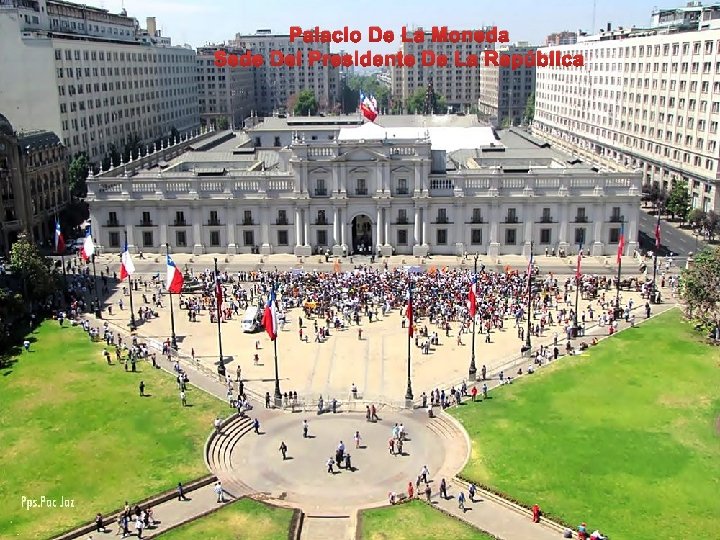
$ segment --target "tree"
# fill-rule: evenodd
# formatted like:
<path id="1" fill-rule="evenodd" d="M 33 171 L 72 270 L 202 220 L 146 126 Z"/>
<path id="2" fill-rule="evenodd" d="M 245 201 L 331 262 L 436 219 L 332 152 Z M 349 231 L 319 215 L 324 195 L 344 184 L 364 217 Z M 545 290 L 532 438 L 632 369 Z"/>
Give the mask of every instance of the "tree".
<path id="1" fill-rule="evenodd" d="M 89 163 L 87 155 L 84 153 L 78 153 L 69 165 L 69 183 L 71 196 L 74 198 L 84 198 L 87 194 L 87 189 L 86 180 L 89 173 Z"/>
<path id="2" fill-rule="evenodd" d="M 366 95 L 371 95 L 375 97 L 378 103 L 379 109 L 384 111 L 391 108 L 390 92 L 388 86 L 379 80 L 373 75 L 357 75 L 353 74 L 346 78 L 342 96 L 343 104 L 343 108 L 346 113 L 352 113 L 358 109 L 359 101 L 359 95 L 361 91 Z"/>
<path id="3" fill-rule="evenodd" d="M 501 124 L 501 129 L 507 129 L 511 127 L 511 122 L 509 117 L 505 117 L 507 118 L 504 118 Z"/>
<path id="4" fill-rule="evenodd" d="M 10 267 L 13 272 L 22 278 L 26 301 L 43 301 L 57 290 L 57 274 L 53 268 L 51 260 L 40 253 L 37 246 L 29 241 L 25 235 L 21 234 L 11 248 L 10 253 Z"/>
<path id="5" fill-rule="evenodd" d="M 668 198 L 666 206 L 667 211 L 671 213 L 673 220 L 677 215 L 683 222 L 687 218 L 691 205 L 690 195 L 688 191 L 687 184 L 684 182 L 676 182 L 673 186 Z"/>
<path id="6" fill-rule="evenodd" d="M 219 117 L 216 123 L 216 126 L 218 130 L 227 130 L 229 126 L 229 125 L 228 121 L 226 117 Z"/>
<path id="7" fill-rule="evenodd" d="M 293 110 L 295 115 L 302 116 L 315 115 L 318 110 L 318 102 L 313 92 L 309 90 L 303 90 L 298 94 L 298 98 Z"/>
<path id="8" fill-rule="evenodd" d="M 714 327 L 720 323 L 720 247 L 706 247 L 696 255 L 690 268 L 683 270 L 681 277 L 681 295 L 686 304 L 686 316 L 703 324 Z"/>
<path id="9" fill-rule="evenodd" d="M 703 223 L 702 224 L 706 231 L 709 240 L 712 241 L 716 235 L 720 233 L 720 217 L 717 213 L 711 210 L 705 214 Z"/>
<path id="10" fill-rule="evenodd" d="M 410 114 L 418 113 L 422 114 L 424 110 L 427 91 L 427 88 L 423 87 L 417 89 L 415 93 L 408 99 L 407 107 Z M 447 102 L 444 96 L 434 93 L 434 102 L 431 106 L 432 110 L 435 114 L 445 114 L 447 110 Z"/>
<path id="11" fill-rule="evenodd" d="M 687 221 L 695 228 L 701 227 L 704 223 L 706 218 L 706 213 L 702 210 L 698 208 L 693 208 L 689 213 L 687 217 Z"/>
<path id="12" fill-rule="evenodd" d="M 524 116 L 524 120 L 527 124 L 533 121 L 535 110 L 535 92 L 532 92 L 528 97 L 525 110 Z"/>

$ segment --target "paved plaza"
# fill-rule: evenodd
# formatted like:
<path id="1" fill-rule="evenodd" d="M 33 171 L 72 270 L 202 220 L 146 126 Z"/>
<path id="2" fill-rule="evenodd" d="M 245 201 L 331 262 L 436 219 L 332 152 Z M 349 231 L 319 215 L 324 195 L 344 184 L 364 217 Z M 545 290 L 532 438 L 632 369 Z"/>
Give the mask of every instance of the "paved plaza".
<path id="1" fill-rule="evenodd" d="M 369 323 L 367 317 L 363 317 L 360 325 L 337 331 L 331 329 L 329 338 L 323 343 L 314 342 L 314 319 L 305 318 L 300 308 L 289 309 L 287 321 L 277 340 L 278 359 L 281 391 L 296 391 L 299 396 L 314 404 L 321 395 L 326 400 L 334 398 L 349 406 L 351 385 L 357 385 L 359 399 L 400 405 L 404 400 L 407 384 L 407 329 L 402 328 L 403 314 L 399 308 Z M 427 355 L 412 342 L 412 382 L 415 398 L 435 388 L 456 385 L 467 379 L 471 353 L 471 334 L 465 333 L 458 344 L 459 322 L 452 323 L 449 336 L 424 318 L 418 321 L 419 328 L 427 327 L 430 333 L 438 331 L 439 345 L 432 347 Z M 241 329 L 242 309 L 240 315 L 222 324 L 223 351 L 229 373 L 234 376 L 239 365 L 247 389 L 255 394 L 273 393 L 275 379 L 273 345 L 265 332 L 243 333 Z M 173 297 L 175 309 L 175 325 L 181 357 L 189 357 L 193 348 L 198 363 L 215 373 L 219 356 L 218 351 L 217 325 L 210 322 L 209 310 L 203 310 L 197 322 L 188 322 L 187 311 L 179 310 L 179 297 Z M 476 334 L 476 360 L 478 375 L 483 364 L 489 374 L 494 374 L 516 360 L 525 341 L 519 339 L 514 319 L 507 317 L 501 330 L 493 330 L 490 343 L 485 343 L 485 335 Z M 139 336 L 161 342 L 170 336 L 169 302 L 165 296 L 158 318 L 143 322 L 138 329 Z M 104 310 L 104 317 L 119 325 L 126 324 L 130 316 L 128 299 L 119 286 L 105 302 L 113 304 L 113 315 Z M 541 338 L 533 338 L 533 346 L 553 343 L 556 333 L 561 350 L 565 342 L 563 327 L 557 324 L 547 327 Z M 614 301 L 616 290 L 610 289 L 591 302 L 581 299 L 579 305 L 582 314 L 591 303 L 595 313 L 595 320 L 587 319 L 588 327 L 593 326 L 601 309 L 599 301 L 603 296 L 609 301 Z M 155 289 L 150 286 L 146 292 L 142 286 L 133 295 L 135 311 L 141 306 L 150 306 L 143 302 L 142 292 L 150 299 Z M 621 291 L 622 304 L 632 298 L 636 306 L 645 303 L 637 292 Z M 302 315 L 306 341 L 300 341 L 298 319 Z M 149 281 L 153 274 L 138 274 L 134 278 Z M 568 310 L 574 306 L 574 292 L 569 297 Z M 123 312 L 117 305 L 121 297 L 125 305 Z M 259 354 L 260 362 L 255 366 L 254 354 Z M 627 274 L 636 269 L 631 266 Z"/>

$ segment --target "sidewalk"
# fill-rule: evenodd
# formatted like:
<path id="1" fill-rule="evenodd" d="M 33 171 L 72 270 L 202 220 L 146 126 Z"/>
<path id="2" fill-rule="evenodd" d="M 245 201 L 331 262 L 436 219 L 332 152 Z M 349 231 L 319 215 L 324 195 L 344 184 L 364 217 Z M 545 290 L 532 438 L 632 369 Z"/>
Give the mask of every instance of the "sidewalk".
<path id="1" fill-rule="evenodd" d="M 500 538 L 510 540 L 532 539 L 537 540 L 557 540 L 560 536 L 557 531 L 541 524 L 532 523 L 532 520 L 493 500 L 484 497 L 483 492 L 477 492 L 475 502 L 470 502 L 468 492 L 454 480 L 448 480 L 448 500 L 443 499 L 438 492 L 432 497 L 432 506 L 437 508 L 473 526 Z M 465 513 L 458 506 L 457 497 L 461 490 L 465 492 Z M 439 483 L 432 489 L 438 489 Z"/>

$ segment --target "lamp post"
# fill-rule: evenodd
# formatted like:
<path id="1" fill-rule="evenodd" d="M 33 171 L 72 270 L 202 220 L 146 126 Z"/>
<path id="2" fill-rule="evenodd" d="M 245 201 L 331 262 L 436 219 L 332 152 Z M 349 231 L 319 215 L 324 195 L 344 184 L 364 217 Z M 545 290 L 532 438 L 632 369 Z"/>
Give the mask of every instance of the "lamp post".
<path id="1" fill-rule="evenodd" d="M 533 253 L 534 243 L 531 241 L 530 250 L 530 257 L 528 267 L 528 283 L 527 306 L 528 315 L 525 347 L 529 355 L 531 350 L 531 335 L 532 313 L 532 292 L 533 270 Z"/>
<path id="2" fill-rule="evenodd" d="M 620 293 L 621 271 L 622 265 L 622 257 L 624 249 L 625 242 L 624 233 L 624 214 L 620 218 L 621 227 L 620 232 L 618 251 L 617 257 L 618 269 L 616 288 L 615 311 L 615 316 L 616 320 L 619 317 L 620 303 L 619 297 Z"/>
<path id="3" fill-rule="evenodd" d="M 476 309 L 474 309 L 472 315 L 472 324 L 471 359 L 469 369 L 469 380 L 474 382 L 476 379 L 476 373 L 477 373 L 475 357 L 475 345 L 476 323 Z M 476 253 L 474 257 L 474 270 L 473 277 L 471 281 L 471 287 L 473 292 L 475 305 L 477 302 L 477 268 L 479 253 Z"/>
<path id="4" fill-rule="evenodd" d="M 411 381 L 411 342 L 413 334 L 414 315 L 412 301 L 413 284 L 411 280 L 409 284 L 409 296 L 407 314 L 409 320 L 408 322 L 409 326 L 407 348 L 407 388 L 405 397 L 406 401 L 411 401 L 414 399 Z"/>

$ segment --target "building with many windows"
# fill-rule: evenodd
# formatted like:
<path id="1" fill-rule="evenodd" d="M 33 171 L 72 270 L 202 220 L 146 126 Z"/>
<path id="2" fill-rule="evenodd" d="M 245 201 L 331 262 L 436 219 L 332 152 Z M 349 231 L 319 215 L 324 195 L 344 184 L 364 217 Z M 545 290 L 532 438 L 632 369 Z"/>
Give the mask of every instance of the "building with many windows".
<path id="1" fill-rule="evenodd" d="M 351 116 L 302 118 L 271 118 L 244 133 L 217 133 L 214 140 L 165 162 L 161 157 L 112 169 L 88 180 L 90 212 L 97 240 L 104 250 L 119 251 L 126 231 L 131 250 L 162 251 L 167 241 L 174 252 L 201 253 L 294 253 L 301 256 L 329 250 L 334 253 L 457 254 L 477 252 L 493 256 L 530 253 L 531 247 L 575 253 L 581 245 L 593 255 L 615 254 L 623 221 L 625 225 L 628 254 L 636 247 L 641 175 L 626 169 L 611 172 L 593 167 L 518 129 L 497 132 L 469 116 L 383 116 L 384 127 Z"/>
<path id="2" fill-rule="evenodd" d="M 305 43 L 298 38 L 291 43 L 289 35 L 274 34 L 268 29 L 258 29 L 255 34 L 237 34 L 232 44 L 235 48 L 252 51 L 253 54 L 260 54 L 265 60 L 264 65 L 254 70 L 254 92 L 256 105 L 259 113 L 271 114 L 275 111 L 292 111 L 296 97 L 302 90 L 309 90 L 314 93 L 321 111 L 330 111 L 339 106 L 341 91 L 340 70 L 332 67 L 325 67 L 320 63 L 310 66 L 307 61 L 308 50 L 317 50 L 324 54 L 330 54 L 330 43 Z M 304 59 L 302 65 L 293 67 L 283 64 L 279 66 L 271 65 L 271 51 L 281 51 L 285 55 L 301 53 Z M 242 70 L 249 69 L 239 67 L 230 69 Z"/>
<path id="3" fill-rule="evenodd" d="M 0 253 L 5 254 L 21 232 L 25 233 L 36 242 L 49 247 L 54 238 L 55 220 L 60 212 L 70 202 L 66 151 L 56 134 L 45 131 L 37 131 L 16 133 L 9 121 L 0 113 L 0 189 L 3 207 L 0 213 Z"/>
<path id="4" fill-rule="evenodd" d="M 431 32 L 426 31 L 424 43 L 404 42 L 401 48 L 403 55 L 412 54 L 416 59 L 416 64 L 411 67 L 390 66 L 391 98 L 395 104 L 401 103 L 406 110 L 408 101 L 419 89 L 425 90 L 431 80 L 436 94 L 445 97 L 448 107 L 451 107 L 453 112 L 468 112 L 476 107 L 480 92 L 480 78 L 478 68 L 466 67 L 454 67 L 456 51 L 464 60 L 472 53 L 479 59 L 484 50 L 494 48 L 494 43 L 470 41 L 456 43 L 433 41 Z M 422 50 L 445 55 L 451 60 L 447 67 L 421 65 Z"/>
<path id="5" fill-rule="evenodd" d="M 559 32 L 550 34 L 546 37 L 545 44 L 549 46 L 568 45 L 575 44 L 577 41 L 578 35 L 576 32 L 566 31 Z"/>
<path id="6" fill-rule="evenodd" d="M 625 166 L 642 169 L 645 183 L 653 183 L 669 190 L 676 180 L 687 182 L 693 205 L 706 211 L 720 211 L 720 27 L 707 22 L 709 29 L 684 31 L 685 26 L 661 26 L 649 29 L 608 29 L 596 35 L 581 37 L 577 44 L 552 47 L 548 49 L 584 55 L 586 65 L 581 68 L 537 67 L 534 133 L 583 157 L 608 167 Z"/>
<path id="7" fill-rule="evenodd" d="M 244 119 L 249 116 L 256 107 L 254 92 L 255 68 L 234 68 L 228 65 L 221 67 L 215 66 L 215 54 L 217 50 L 222 50 L 229 54 L 241 55 L 246 51 L 223 45 L 202 47 L 197 49 L 197 82 L 198 88 L 200 120 L 203 125 L 212 125 L 225 129 L 242 129 Z"/>
<path id="8" fill-rule="evenodd" d="M 479 115 L 486 117 L 494 126 L 517 126 L 523 124 L 528 99 L 535 90 L 535 66 L 523 66 L 513 69 L 509 66 L 502 66 L 486 65 L 484 61 L 480 64 L 480 96 L 477 103 Z M 525 54 L 529 51 L 533 51 L 537 48 L 529 45 L 526 41 L 513 44 L 501 44 L 495 48 L 503 54 Z"/>
<path id="9" fill-rule="evenodd" d="M 121 151 L 130 140 L 151 141 L 170 134 L 173 127 L 183 133 L 199 125 L 195 51 L 189 48 L 172 46 L 170 39 L 161 35 L 153 18 L 147 18 L 147 29 L 141 29 L 136 19 L 127 16 L 125 12 L 114 14 L 104 9 L 58 0 L 0 0 L 0 49 L 3 53 L 2 76 L 0 83 L 0 108 L 18 130 L 47 130 L 58 134 L 71 156 L 85 151 L 92 162 L 99 162 L 109 151 L 111 145 Z"/>

